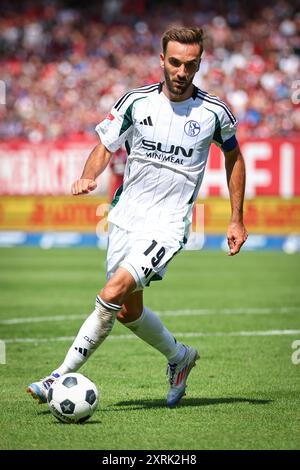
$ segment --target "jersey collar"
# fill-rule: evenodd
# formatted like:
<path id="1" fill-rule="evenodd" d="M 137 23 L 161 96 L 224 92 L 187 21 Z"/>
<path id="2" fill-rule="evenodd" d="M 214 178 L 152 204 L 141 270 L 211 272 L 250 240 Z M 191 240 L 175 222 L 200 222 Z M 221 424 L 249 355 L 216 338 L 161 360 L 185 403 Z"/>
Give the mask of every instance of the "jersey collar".
<path id="1" fill-rule="evenodd" d="M 195 100 L 197 97 L 198 88 L 194 85 L 193 86 L 193 92 L 191 97 Z M 164 82 L 159 82 L 158 92 L 160 95 L 161 91 L 162 93 L 163 87 Z"/>

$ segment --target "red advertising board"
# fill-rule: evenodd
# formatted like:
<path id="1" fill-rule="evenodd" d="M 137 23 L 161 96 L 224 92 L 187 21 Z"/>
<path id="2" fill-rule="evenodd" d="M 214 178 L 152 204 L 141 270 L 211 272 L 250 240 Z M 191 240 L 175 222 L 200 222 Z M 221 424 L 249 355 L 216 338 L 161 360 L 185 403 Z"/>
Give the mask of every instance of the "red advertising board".
<path id="1" fill-rule="evenodd" d="M 10 142 L 0 144 L 0 195 L 69 195 L 72 181 L 80 176 L 85 161 L 90 151 L 97 142 L 85 140 L 77 142 L 59 142 L 34 144 L 26 142 Z M 247 167 L 247 181 L 246 198 L 252 198 L 258 196 L 276 196 L 288 198 L 300 195 L 300 140 L 277 139 L 267 140 L 258 139 L 240 143 Z M 216 146 L 212 145 L 209 159 L 202 187 L 200 193 L 200 197 L 213 196 L 220 196 L 227 197 L 228 193 L 224 167 L 224 159 L 220 151 Z M 108 173 L 106 172 L 100 178 L 97 193 L 106 194 L 108 187 Z"/>
<path id="2" fill-rule="evenodd" d="M 300 140 L 271 139 L 273 140 L 254 140 L 241 142 L 240 146 L 245 159 L 247 171 L 246 198 L 253 198 L 257 196 L 277 196 L 288 198 L 300 195 Z M 212 145 L 207 168 L 203 183 L 200 192 L 201 196 L 228 196 L 227 185 L 224 168 L 224 158 L 220 155 L 220 151 L 217 147 Z"/>

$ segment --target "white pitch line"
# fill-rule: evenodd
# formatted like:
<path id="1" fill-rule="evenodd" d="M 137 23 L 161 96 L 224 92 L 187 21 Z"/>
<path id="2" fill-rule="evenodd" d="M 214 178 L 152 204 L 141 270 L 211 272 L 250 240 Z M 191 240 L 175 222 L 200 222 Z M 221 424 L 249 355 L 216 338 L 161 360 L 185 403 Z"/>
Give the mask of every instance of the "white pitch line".
<path id="1" fill-rule="evenodd" d="M 300 313 L 300 307 L 294 306 L 296 307 L 263 308 L 239 308 L 207 309 L 201 309 L 195 310 L 189 309 L 185 310 L 163 311 L 155 312 L 162 316 L 189 316 L 212 315 L 227 315 L 256 314 L 260 315 L 267 314 L 281 314 L 296 313 Z"/>
<path id="2" fill-rule="evenodd" d="M 76 320 L 83 319 L 86 317 L 83 315 L 73 315 L 69 314 L 71 315 L 63 315 L 39 317 L 30 317 L 18 318 L 2 320 L 1 319 L 0 324 L 5 325 L 11 325 L 20 324 L 33 323 L 48 322 L 57 321 Z"/>
<path id="3" fill-rule="evenodd" d="M 300 335 L 300 330 L 266 330 L 264 331 L 250 331 L 228 332 L 217 332 L 205 333 L 185 332 L 187 333 L 178 332 L 174 333 L 174 336 L 179 337 L 213 337 L 242 336 L 271 336 L 294 335 Z M 76 338 L 73 336 L 61 336 L 63 337 L 45 338 L 12 338 L 4 340 L 3 341 L 8 344 L 17 343 L 40 343 L 55 342 L 68 341 L 72 341 Z M 110 335 L 107 339 L 116 340 L 128 340 L 137 339 L 137 337 L 132 334 L 125 335 Z"/>
<path id="4" fill-rule="evenodd" d="M 192 309 L 178 310 L 156 311 L 157 314 L 162 317 L 196 316 L 213 315 L 238 315 L 245 314 L 250 315 L 279 314 L 300 313 L 300 307 L 295 306 L 295 307 L 264 308 L 253 308 L 251 307 L 241 308 L 206 309 Z M 69 320 L 78 320 L 86 318 L 87 315 L 77 315 L 71 314 L 69 315 L 60 315 L 17 318 L 0 320 L 0 325 L 10 325 L 31 323 L 50 322 L 56 321 L 57 322 Z"/>

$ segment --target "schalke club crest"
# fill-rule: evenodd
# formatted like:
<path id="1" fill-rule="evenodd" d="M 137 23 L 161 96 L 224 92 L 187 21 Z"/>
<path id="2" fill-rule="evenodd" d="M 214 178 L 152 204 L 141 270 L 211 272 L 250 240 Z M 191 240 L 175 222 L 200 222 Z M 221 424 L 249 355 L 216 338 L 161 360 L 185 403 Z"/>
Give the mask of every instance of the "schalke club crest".
<path id="1" fill-rule="evenodd" d="M 186 123 L 184 129 L 185 132 L 188 136 L 193 137 L 198 135 L 200 131 L 200 126 L 198 122 L 191 120 Z"/>

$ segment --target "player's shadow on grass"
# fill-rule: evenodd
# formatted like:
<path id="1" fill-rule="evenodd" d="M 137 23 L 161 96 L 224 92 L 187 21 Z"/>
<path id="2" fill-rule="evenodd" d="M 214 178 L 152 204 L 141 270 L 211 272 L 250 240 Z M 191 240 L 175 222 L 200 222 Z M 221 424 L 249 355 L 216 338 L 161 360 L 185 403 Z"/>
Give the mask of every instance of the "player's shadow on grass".
<path id="1" fill-rule="evenodd" d="M 243 403 L 247 403 L 255 405 L 263 405 L 268 404 L 272 402 L 272 400 L 252 399 L 251 398 L 237 397 L 224 398 L 220 397 L 221 398 L 184 398 L 176 408 L 181 407 L 200 407 L 207 406 L 224 404 Z M 162 399 L 157 399 L 151 400 L 144 399 L 140 400 L 136 400 L 122 401 L 117 403 L 113 406 L 114 411 L 119 411 L 131 409 L 132 410 L 142 409 L 161 408 L 166 408 L 166 401 Z"/>

